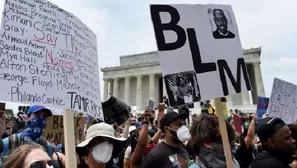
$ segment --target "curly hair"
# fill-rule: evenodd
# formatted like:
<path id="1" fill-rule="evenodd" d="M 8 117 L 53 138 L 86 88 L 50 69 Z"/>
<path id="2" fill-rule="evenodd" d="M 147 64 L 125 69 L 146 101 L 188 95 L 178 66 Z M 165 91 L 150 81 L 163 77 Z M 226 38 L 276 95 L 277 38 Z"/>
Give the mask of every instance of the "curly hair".
<path id="1" fill-rule="evenodd" d="M 198 122 L 195 122 L 190 131 L 191 135 L 191 146 L 193 151 L 197 154 L 199 153 L 199 147 L 205 143 L 209 143 L 221 141 L 221 135 L 219 127 L 219 122 L 217 117 L 212 115 L 205 114 L 201 114 L 197 121 Z M 229 141 L 232 142 L 235 140 L 236 136 L 235 132 L 232 126 L 226 121 L 225 120 L 228 136 Z"/>

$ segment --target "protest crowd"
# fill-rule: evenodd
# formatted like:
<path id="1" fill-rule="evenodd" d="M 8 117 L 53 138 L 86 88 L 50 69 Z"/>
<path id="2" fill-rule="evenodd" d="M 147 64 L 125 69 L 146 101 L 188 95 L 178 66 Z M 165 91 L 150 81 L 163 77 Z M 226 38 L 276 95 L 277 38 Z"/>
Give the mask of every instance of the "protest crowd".
<path id="1" fill-rule="evenodd" d="M 117 111 L 109 119 L 117 122 L 119 126 L 113 125 L 89 116 L 81 138 L 76 138 L 76 148 L 78 163 L 78 168 L 128 168 L 136 167 L 153 168 L 167 168 L 171 167 L 188 168 L 193 168 L 206 167 L 215 168 L 226 167 L 226 163 L 219 125 L 215 110 L 209 105 L 212 110 L 206 111 L 201 111 L 201 115 L 193 114 L 191 118 L 189 108 L 185 107 L 177 109 L 168 109 L 166 103 L 162 103 L 155 109 L 146 108 L 144 112 L 135 116 L 130 113 L 131 108 L 114 97 L 109 98 L 114 99 L 118 102 Z M 295 141 L 297 133 L 297 124 L 286 125 L 282 119 L 269 117 L 266 113 L 263 115 L 261 120 L 257 120 L 256 113 L 241 119 L 236 112 L 230 111 L 228 117 L 225 121 L 232 153 L 232 160 L 234 168 L 283 167 L 296 166 L 294 160 L 296 155 Z M 47 126 L 47 118 L 52 117 L 52 111 L 42 106 L 32 105 L 25 113 L 19 112 L 17 116 L 6 121 L 6 114 L 2 111 L 1 121 L 2 139 L 0 148 L 2 168 L 46 168 L 46 165 L 50 165 L 55 168 L 61 168 L 65 167 L 65 157 L 64 144 L 59 144 L 55 143 L 55 138 L 47 141 L 43 136 L 43 131 Z M 240 118 L 240 124 L 234 124 L 234 117 Z M 6 126 L 10 120 L 14 120 L 12 128 Z M 107 102 L 104 102 L 102 107 L 106 107 Z M 239 126 L 241 131 L 237 132 Z"/>
<path id="2" fill-rule="evenodd" d="M 170 5 L 150 5 L 150 11 L 158 48 L 157 54 L 160 59 L 160 85 L 165 85 L 166 93 L 160 93 L 158 100 L 154 100 L 156 87 L 155 76 L 144 72 L 137 77 L 137 96 L 129 95 L 130 76 L 125 78 L 125 93 L 121 97 L 115 92 L 108 95 L 106 90 L 101 100 L 96 34 L 75 16 L 46 0 L 5 0 L 0 36 L 0 65 L 1 73 L 0 81 L 1 87 L 0 102 L 0 168 L 208 168 L 297 168 L 297 150 L 296 146 L 297 132 L 296 114 L 297 86 L 275 78 L 270 99 L 261 94 L 256 96 L 258 107 L 247 113 L 227 106 L 228 96 L 243 94 L 249 96 L 249 91 L 265 89 L 257 86 L 253 89 L 249 78 L 233 10 L 230 5 L 190 5 L 186 4 Z M 7 102 L 27 104 L 29 106 L 21 106 L 17 112 L 5 108 Z M 132 96 L 136 103 L 148 101 L 136 112 L 128 101 Z M 147 90 L 142 89 L 141 76 L 145 74 L 152 80 L 143 85 L 150 85 Z M 53 112 L 52 107 L 62 109 L 63 113 L 59 115 Z M 116 80 L 112 87 L 118 92 L 120 88 Z M 262 80 L 262 76 L 257 76 L 254 80 Z M 146 71 L 154 71 L 147 67 Z M 108 88 L 107 78 L 105 87 Z M 144 94 L 149 91 L 151 95 Z M 210 100 L 216 100 L 212 104 Z"/>

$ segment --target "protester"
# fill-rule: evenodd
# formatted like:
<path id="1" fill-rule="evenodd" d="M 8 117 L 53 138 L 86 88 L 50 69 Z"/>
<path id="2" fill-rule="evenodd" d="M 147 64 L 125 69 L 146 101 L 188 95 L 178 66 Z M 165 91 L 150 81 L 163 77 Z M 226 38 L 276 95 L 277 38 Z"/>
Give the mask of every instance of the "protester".
<path id="1" fill-rule="evenodd" d="M 149 121 L 151 117 L 151 113 L 148 107 L 147 107 L 144 113 L 143 117 L 144 119 L 142 123 L 142 127 L 140 131 L 138 139 L 135 147 L 133 147 L 132 148 L 132 154 L 133 152 L 131 159 L 130 166 L 134 168 L 135 167 L 141 167 L 143 159 L 143 157 L 147 155 L 155 146 L 158 142 L 161 136 L 162 132 L 161 130 L 157 131 L 158 132 L 154 134 L 152 138 L 151 137 L 149 134 Z M 133 150 L 134 148 L 136 149 L 134 150 Z"/>
<path id="2" fill-rule="evenodd" d="M 129 129 L 129 134 L 130 144 L 126 149 L 124 155 L 124 160 L 123 167 L 126 168 L 130 168 L 130 162 L 132 153 L 131 140 L 132 142 L 131 138 L 132 139 L 138 138 L 139 133 L 139 129 L 138 131 L 135 125 L 132 126 L 130 126 Z"/>
<path id="3" fill-rule="evenodd" d="M 239 163 L 241 168 L 248 168 L 253 160 L 255 156 L 258 152 L 258 147 L 257 143 L 255 144 L 253 144 L 254 139 L 256 138 L 255 135 L 255 126 L 257 118 L 256 114 L 254 113 L 251 119 L 248 129 L 246 128 L 244 128 L 243 134 L 240 135 L 240 146 L 237 148 L 235 157 Z"/>
<path id="4" fill-rule="evenodd" d="M 292 155 L 295 153 L 295 140 L 291 136 L 290 130 L 283 120 L 279 118 L 268 117 L 258 121 L 258 124 L 256 128 L 256 132 L 262 144 L 263 151 L 258 154 L 253 161 L 250 168 L 269 168 L 273 167 L 282 168 L 287 168 L 291 164 L 296 164 Z"/>
<path id="5" fill-rule="evenodd" d="M 6 161 L 3 165 L 3 168 L 47 168 L 52 165 L 52 168 L 61 168 L 56 160 L 52 160 L 44 150 L 44 148 L 40 145 L 33 142 L 28 142 L 28 144 L 22 145 L 17 148 L 9 156 Z"/>
<path id="6" fill-rule="evenodd" d="M 291 132 L 291 135 L 292 137 L 296 142 L 297 138 L 297 123 L 292 123 L 294 124 L 289 124 L 288 126 Z M 295 151 L 295 158 L 297 155 L 297 143 L 294 144 L 296 144 Z"/>
<path id="7" fill-rule="evenodd" d="M 6 116 L 5 111 L 0 111 L 0 138 L 4 137 L 3 136 L 6 132 Z"/>
<path id="8" fill-rule="evenodd" d="M 99 123 L 93 125 L 88 128 L 86 135 L 86 139 L 82 142 L 76 146 L 76 150 L 79 156 L 81 163 L 78 167 L 79 168 L 107 168 L 114 167 L 114 165 L 108 162 L 113 159 L 112 158 L 113 154 L 119 153 L 120 150 L 121 152 L 124 145 L 125 147 L 126 139 L 122 138 L 119 138 L 115 137 L 115 132 L 112 126 L 108 124 L 104 123 Z"/>
<path id="9" fill-rule="evenodd" d="M 185 118 L 184 118 L 176 112 L 172 111 L 165 114 L 160 121 L 160 127 L 164 135 L 164 140 L 158 144 L 148 153 L 143 162 L 143 168 L 163 168 L 172 167 L 178 165 L 182 168 L 188 168 L 189 156 L 186 150 L 181 145 L 190 138 L 189 129 L 185 125 Z"/>
<path id="10" fill-rule="evenodd" d="M 52 112 L 48 109 L 43 106 L 36 105 L 32 105 L 28 110 L 26 114 L 29 118 L 29 120 L 26 125 L 24 130 L 22 132 L 10 135 L 10 136 L 4 139 L 2 139 L 2 148 L 0 149 L 2 158 L 2 162 L 6 155 L 7 157 L 11 152 L 12 151 L 19 146 L 28 142 L 32 141 L 41 145 L 45 148 L 50 158 L 51 157 L 55 151 L 55 146 L 54 146 L 49 142 L 42 137 L 43 131 L 47 124 L 46 121 L 47 117 L 51 116 Z"/>
<path id="11" fill-rule="evenodd" d="M 203 114 L 191 128 L 191 138 L 190 142 L 193 150 L 195 154 L 198 158 L 196 165 L 200 167 L 208 167 L 215 168 L 226 167 L 226 163 L 225 154 L 223 146 L 222 139 L 219 127 L 219 123 L 218 118 L 212 115 Z M 233 147 L 232 143 L 235 139 L 235 133 L 231 125 L 226 122 L 227 130 L 228 134 L 228 138 L 231 145 L 229 146 Z M 238 168 L 240 167 L 236 159 L 233 156 L 232 159 L 234 168 Z"/>

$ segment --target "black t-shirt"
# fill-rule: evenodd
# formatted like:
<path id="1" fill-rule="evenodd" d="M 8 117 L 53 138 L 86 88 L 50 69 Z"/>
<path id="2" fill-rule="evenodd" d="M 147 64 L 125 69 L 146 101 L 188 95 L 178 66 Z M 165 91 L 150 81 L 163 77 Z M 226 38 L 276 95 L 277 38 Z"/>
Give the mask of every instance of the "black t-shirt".
<path id="1" fill-rule="evenodd" d="M 251 168 L 287 168 L 291 167 L 289 166 L 290 162 L 285 163 L 280 160 L 279 160 L 275 157 L 270 155 L 268 152 L 264 151 L 260 153 L 259 153 L 253 161 L 250 167 Z"/>
<path id="2" fill-rule="evenodd" d="M 244 139 L 246 138 L 244 137 L 246 136 L 242 135 L 240 137 L 240 145 L 236 151 L 235 157 L 236 159 L 239 163 L 241 168 L 248 168 L 252 162 L 253 160 L 253 145 L 248 148 L 246 147 Z"/>
<path id="3" fill-rule="evenodd" d="M 188 152 L 183 148 L 182 147 L 176 148 L 168 145 L 164 142 L 161 142 L 152 149 L 149 153 L 144 159 L 143 164 L 143 168 L 172 168 L 177 166 L 178 165 L 182 168 L 188 168 L 189 158 Z"/>

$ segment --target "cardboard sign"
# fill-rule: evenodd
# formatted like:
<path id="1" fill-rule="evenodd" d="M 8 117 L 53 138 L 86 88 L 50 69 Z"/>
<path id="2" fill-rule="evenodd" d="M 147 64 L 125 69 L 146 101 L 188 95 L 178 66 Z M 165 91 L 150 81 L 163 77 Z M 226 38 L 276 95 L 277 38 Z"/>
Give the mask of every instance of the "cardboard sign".
<path id="1" fill-rule="evenodd" d="M 196 102 L 202 100 L 209 100 L 215 98 L 250 90 L 252 90 L 244 58 L 237 25 L 233 11 L 230 5 L 204 5 L 178 4 L 176 5 L 150 5 L 150 11 L 152 20 L 158 49 L 158 53 L 160 60 L 161 69 L 164 79 L 170 106 L 179 106 L 191 102 Z M 192 96 L 191 100 L 187 97 Z"/>
<path id="2" fill-rule="evenodd" d="M 274 78 L 274 80 L 272 90 L 268 107 L 268 110 L 269 116 L 274 117 L 278 117 L 282 119 L 286 124 L 290 124 L 296 122 L 297 120 L 297 87 L 296 85 L 282 80 L 277 78 Z"/>
<path id="3" fill-rule="evenodd" d="M 82 111 L 103 119 L 103 115 L 101 106 L 99 73 L 96 34 L 76 17 L 70 13 L 60 8 L 56 5 L 46 0 L 15 1 L 9 0 L 4 3 L 0 36 L 1 46 L 0 70 L 0 80 L 1 89 L 0 94 L 0 99 L 4 101 L 31 104 L 35 104 L 64 109 L 71 109 L 75 111 Z"/>
<path id="4" fill-rule="evenodd" d="M 269 103 L 269 98 L 267 97 L 260 97 L 259 95 L 258 100 L 256 113 L 258 121 L 260 119 L 262 119 L 262 117 L 266 112 L 267 114 L 267 110 Z"/>
<path id="5" fill-rule="evenodd" d="M 47 126 L 44 130 L 43 135 L 43 137 L 49 141 L 51 141 L 54 137 L 56 141 L 58 143 L 64 143 L 63 117 L 64 116 L 52 116 L 47 119 Z M 75 137 L 81 140 L 83 135 L 84 126 L 86 123 L 86 117 L 82 117 L 76 116 L 74 118 L 74 125 L 75 133 Z"/>

